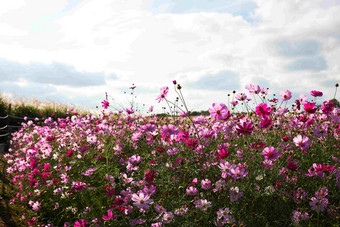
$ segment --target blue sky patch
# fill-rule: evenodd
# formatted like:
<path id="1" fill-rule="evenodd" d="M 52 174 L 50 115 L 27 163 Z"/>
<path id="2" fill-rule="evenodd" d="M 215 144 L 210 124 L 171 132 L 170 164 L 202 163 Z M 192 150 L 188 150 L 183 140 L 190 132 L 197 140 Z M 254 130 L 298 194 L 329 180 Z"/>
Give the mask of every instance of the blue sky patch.
<path id="1" fill-rule="evenodd" d="M 201 89 L 220 90 L 236 90 L 240 88 L 239 76 L 231 72 L 226 71 L 213 75 L 209 75 L 205 76 L 196 82 L 190 84 L 190 87 Z"/>
<path id="2" fill-rule="evenodd" d="M 250 0 L 245 1 L 229 0 L 184 0 L 152 0 L 149 4 L 150 10 L 155 13 L 165 13 L 182 14 L 186 13 L 209 12 L 227 13 L 236 16 L 241 16 L 247 21 L 251 23 L 259 21 L 259 18 L 252 17 L 257 7 L 256 3 Z"/>

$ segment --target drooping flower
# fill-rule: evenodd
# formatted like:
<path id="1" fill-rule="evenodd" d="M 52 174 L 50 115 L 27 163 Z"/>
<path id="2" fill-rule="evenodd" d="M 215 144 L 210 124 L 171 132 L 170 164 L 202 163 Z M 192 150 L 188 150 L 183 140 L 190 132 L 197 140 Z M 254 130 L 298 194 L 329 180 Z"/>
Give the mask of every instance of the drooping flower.
<path id="1" fill-rule="evenodd" d="M 213 108 L 209 108 L 209 111 L 212 117 L 219 121 L 220 120 L 226 120 L 231 116 L 230 112 L 225 104 L 221 103 L 214 103 L 212 104 Z"/>

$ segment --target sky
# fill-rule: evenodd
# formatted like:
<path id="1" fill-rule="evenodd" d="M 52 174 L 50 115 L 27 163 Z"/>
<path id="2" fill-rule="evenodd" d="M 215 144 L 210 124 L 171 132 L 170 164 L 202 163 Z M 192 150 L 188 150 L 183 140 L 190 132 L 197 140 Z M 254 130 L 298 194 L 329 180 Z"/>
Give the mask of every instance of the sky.
<path id="1" fill-rule="evenodd" d="M 168 100 L 174 101 L 176 97 L 172 82 L 175 79 L 182 87 L 182 92 L 189 110 L 207 110 L 213 103 L 228 102 L 228 94 L 246 92 L 245 85 L 253 83 L 269 89 L 268 98 L 278 97 L 281 90 L 290 90 L 296 100 L 301 93 L 309 94 L 312 89 L 322 91 L 325 95 L 318 100 L 319 104 L 324 100 L 332 99 L 335 91 L 334 83 L 340 83 L 340 0 L 157 0 L 0 0 L 0 91 L 2 95 L 13 97 L 37 98 L 41 100 L 71 104 L 87 108 L 101 107 L 101 102 L 107 93 L 113 109 L 128 107 L 133 97 L 134 105 L 144 112 L 152 105 L 157 113 L 166 105 L 155 100 L 164 86 L 169 86 Z M 130 94 L 132 85 L 136 86 L 133 96 Z M 336 98 L 340 99 L 339 91 Z"/>

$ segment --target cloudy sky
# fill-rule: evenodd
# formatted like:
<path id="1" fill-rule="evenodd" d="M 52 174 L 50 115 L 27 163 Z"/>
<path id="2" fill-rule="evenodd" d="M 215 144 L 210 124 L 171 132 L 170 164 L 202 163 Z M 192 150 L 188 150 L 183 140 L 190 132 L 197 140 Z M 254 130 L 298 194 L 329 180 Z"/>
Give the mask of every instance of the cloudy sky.
<path id="1" fill-rule="evenodd" d="M 135 102 L 147 108 L 152 105 L 159 111 L 164 104 L 158 104 L 156 100 L 160 87 L 170 86 L 169 98 L 174 100 L 175 94 L 171 81 L 175 79 L 181 84 L 189 109 L 200 110 L 208 109 L 214 101 L 227 103 L 227 94 L 233 91 L 245 92 L 245 84 L 256 83 L 263 87 L 269 87 L 271 95 L 287 89 L 292 91 L 295 99 L 301 93 L 308 93 L 312 90 L 321 90 L 324 94 L 323 99 L 332 99 L 334 94 L 334 84 L 340 80 L 340 0 L 163 0 L 0 0 L 0 92 L 5 95 L 14 94 L 21 97 L 33 97 L 43 100 L 70 103 L 88 108 L 95 108 L 104 99 L 106 91 L 114 103 L 127 107 L 130 99 L 129 88 L 134 82 L 136 97 Z"/>

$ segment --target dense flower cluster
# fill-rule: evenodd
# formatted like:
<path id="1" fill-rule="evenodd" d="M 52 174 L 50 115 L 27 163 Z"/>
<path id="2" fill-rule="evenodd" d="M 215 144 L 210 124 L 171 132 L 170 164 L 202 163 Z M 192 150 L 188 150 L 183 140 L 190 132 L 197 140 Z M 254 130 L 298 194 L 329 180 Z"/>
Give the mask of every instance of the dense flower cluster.
<path id="1" fill-rule="evenodd" d="M 170 118 L 160 118 L 156 116 L 142 116 L 135 113 L 133 107 L 114 113 L 104 113 L 100 117 L 88 115 L 84 116 L 76 115 L 55 121 L 46 118 L 45 125 L 39 126 L 29 120 L 13 137 L 10 152 L 5 155 L 8 165 L 7 170 L 17 191 L 10 203 L 29 207 L 22 225 L 63 226 L 126 226 L 130 225 L 161 226 L 166 224 L 196 226 L 223 226 L 228 224 L 255 226 L 286 226 L 303 223 L 311 225 L 320 220 L 326 225 L 330 226 L 337 223 L 339 214 L 340 164 L 339 149 L 340 109 L 335 108 L 331 101 L 326 101 L 319 108 L 302 94 L 295 102 L 303 105 L 304 110 L 281 108 L 277 106 L 278 100 L 265 101 L 268 90 L 250 83 L 246 88 L 251 96 L 262 96 L 254 111 L 247 105 L 248 114 L 232 114 L 224 103 L 213 103 L 209 111 L 211 115 L 191 118 L 188 111 L 182 117 Z M 157 101 L 167 101 L 168 87 L 162 87 Z M 285 90 L 280 93 L 281 99 L 286 102 L 292 98 L 291 91 Z M 249 99 L 245 93 L 239 93 L 235 98 L 246 105 Z M 105 110 L 110 106 L 105 99 L 102 103 Z M 312 91 L 313 96 L 320 97 L 323 93 Z"/>

